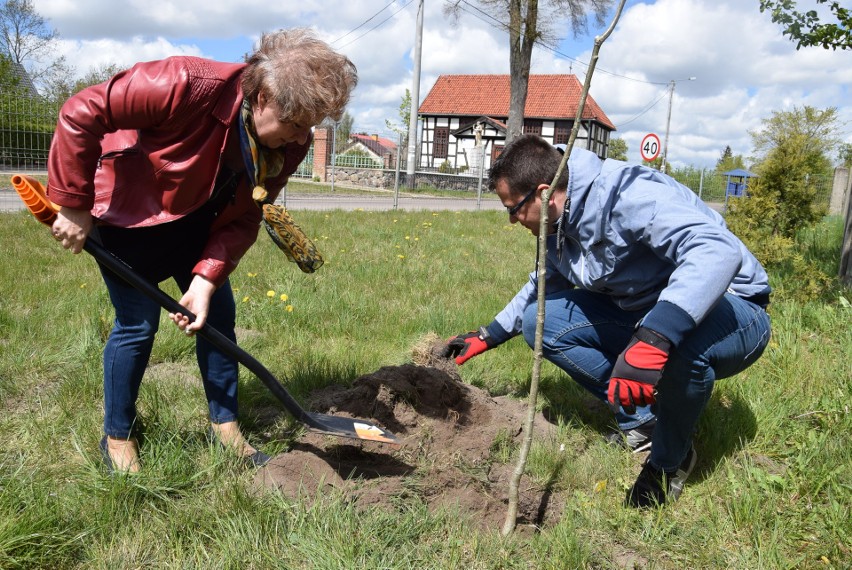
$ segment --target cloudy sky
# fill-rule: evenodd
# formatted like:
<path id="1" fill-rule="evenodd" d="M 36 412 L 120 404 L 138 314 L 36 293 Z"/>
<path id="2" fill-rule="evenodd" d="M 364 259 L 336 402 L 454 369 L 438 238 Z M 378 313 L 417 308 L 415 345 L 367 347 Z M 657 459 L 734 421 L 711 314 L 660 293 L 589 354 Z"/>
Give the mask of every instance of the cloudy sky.
<path id="1" fill-rule="evenodd" d="M 747 157 L 752 153 L 750 132 L 773 112 L 808 105 L 818 108 L 836 107 L 844 123 L 839 134 L 845 142 L 852 142 L 852 52 L 796 47 L 758 7 L 759 0 L 629 0 L 612 36 L 603 44 L 590 91 L 617 128 L 615 135 L 627 141 L 629 160 L 640 161 L 639 144 L 644 135 L 655 132 L 663 141 L 670 100 L 669 162 L 676 166 L 713 167 L 726 146 Z M 398 107 L 406 89 L 412 86 L 414 41 L 418 0 L 306 0 L 275 2 L 248 0 L 32 0 L 36 10 L 61 34 L 58 49 L 82 76 L 92 67 L 114 64 L 121 66 L 177 54 L 198 55 L 226 61 L 239 61 L 251 51 L 260 32 L 302 25 L 316 29 L 320 36 L 355 62 L 361 78 L 349 108 L 356 131 L 386 132 L 385 119 L 398 121 Z M 508 74 L 508 41 L 506 32 L 480 11 L 475 0 L 461 0 L 461 17 L 455 25 L 442 13 L 445 0 L 425 0 L 420 89 L 421 102 L 441 74 Z M 559 32 L 568 38 L 553 49 L 535 48 L 532 73 L 575 73 L 583 82 L 595 35 L 602 32 L 591 23 L 588 35 L 574 38 L 567 23 L 555 20 Z M 799 10 L 816 8 L 815 0 L 798 0 Z M 675 79 L 674 95 L 670 98 L 669 84 Z"/>

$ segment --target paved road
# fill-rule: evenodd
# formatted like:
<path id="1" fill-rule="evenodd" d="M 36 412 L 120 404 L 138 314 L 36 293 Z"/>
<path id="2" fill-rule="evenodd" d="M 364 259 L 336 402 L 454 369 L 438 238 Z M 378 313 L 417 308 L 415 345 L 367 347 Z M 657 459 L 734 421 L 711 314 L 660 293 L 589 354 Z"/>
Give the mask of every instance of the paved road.
<path id="1" fill-rule="evenodd" d="M 394 209 L 394 196 L 390 193 L 378 193 L 374 195 L 336 194 L 298 194 L 279 198 L 279 203 L 284 203 L 290 210 L 317 210 L 321 211 L 338 209 L 345 210 L 385 211 Z M 407 210 L 464 210 L 468 211 L 485 210 L 499 210 L 503 208 L 500 202 L 492 196 L 487 197 L 478 202 L 476 198 L 453 198 L 410 196 L 399 196 L 396 209 Z M 24 204 L 13 190 L 6 188 L 0 188 L 0 212 L 18 211 L 24 208 Z"/>
<path id="2" fill-rule="evenodd" d="M 344 210 L 386 211 L 394 209 L 394 198 L 392 193 L 378 193 L 371 195 L 363 195 L 336 193 L 332 194 L 301 194 L 279 197 L 279 203 L 284 203 L 288 209 L 322 211 L 339 209 Z M 411 196 L 399 196 L 396 209 L 405 210 L 441 210 L 458 211 L 503 210 L 502 204 L 493 196 L 483 197 L 480 202 L 475 198 L 454 198 Z M 0 212 L 18 211 L 24 209 L 24 204 L 13 190 L 6 188 L 0 188 Z M 724 211 L 724 205 L 720 203 L 709 203 L 710 206 L 720 212 Z"/>

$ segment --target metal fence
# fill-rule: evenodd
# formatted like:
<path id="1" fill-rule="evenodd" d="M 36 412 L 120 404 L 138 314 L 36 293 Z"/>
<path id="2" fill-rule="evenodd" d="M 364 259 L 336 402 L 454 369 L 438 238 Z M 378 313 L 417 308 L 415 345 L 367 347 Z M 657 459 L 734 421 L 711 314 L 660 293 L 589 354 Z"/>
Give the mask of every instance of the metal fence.
<path id="1" fill-rule="evenodd" d="M 729 183 L 738 179 L 718 173 L 713 170 L 697 170 L 692 169 L 684 171 L 674 171 L 669 174 L 682 184 L 688 187 L 704 201 L 710 203 L 726 203 L 729 196 Z M 828 208 L 832 192 L 833 178 L 828 176 L 809 176 L 806 182 L 814 193 L 814 204 Z"/>
<path id="2" fill-rule="evenodd" d="M 53 131 L 58 117 L 58 106 L 46 101 L 13 78 L 7 78 L 6 82 L 0 79 L 0 167 L 12 170 L 45 170 Z"/>

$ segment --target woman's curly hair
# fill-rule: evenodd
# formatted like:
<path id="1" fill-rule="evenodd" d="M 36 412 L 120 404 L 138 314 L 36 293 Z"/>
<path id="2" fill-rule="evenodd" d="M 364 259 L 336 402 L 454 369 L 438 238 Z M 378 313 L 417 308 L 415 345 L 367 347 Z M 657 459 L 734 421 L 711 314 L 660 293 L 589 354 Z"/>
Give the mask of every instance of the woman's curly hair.
<path id="1" fill-rule="evenodd" d="M 254 104 L 261 92 L 276 103 L 281 110 L 281 120 L 309 119 L 316 125 L 326 118 L 340 120 L 358 79 L 356 67 L 349 58 L 334 51 L 328 44 L 317 38 L 310 29 L 299 28 L 262 34 L 258 49 L 246 59 L 248 65 L 242 76 L 243 94 Z"/>

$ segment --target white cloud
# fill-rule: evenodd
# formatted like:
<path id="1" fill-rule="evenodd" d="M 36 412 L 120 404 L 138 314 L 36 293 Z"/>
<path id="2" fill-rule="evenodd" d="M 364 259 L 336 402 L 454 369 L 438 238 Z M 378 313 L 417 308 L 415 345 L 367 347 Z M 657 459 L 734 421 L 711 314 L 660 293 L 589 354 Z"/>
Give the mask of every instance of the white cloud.
<path id="1" fill-rule="evenodd" d="M 110 39 L 82 40 L 71 41 L 67 40 L 59 40 L 57 47 L 58 55 L 64 55 L 79 75 L 83 75 L 91 69 L 98 68 L 114 64 L 122 68 L 130 67 L 137 62 L 160 59 L 173 55 L 186 55 L 201 56 L 203 52 L 196 46 L 185 44 L 174 44 L 163 37 L 151 39 L 134 38 L 124 41 Z"/>

